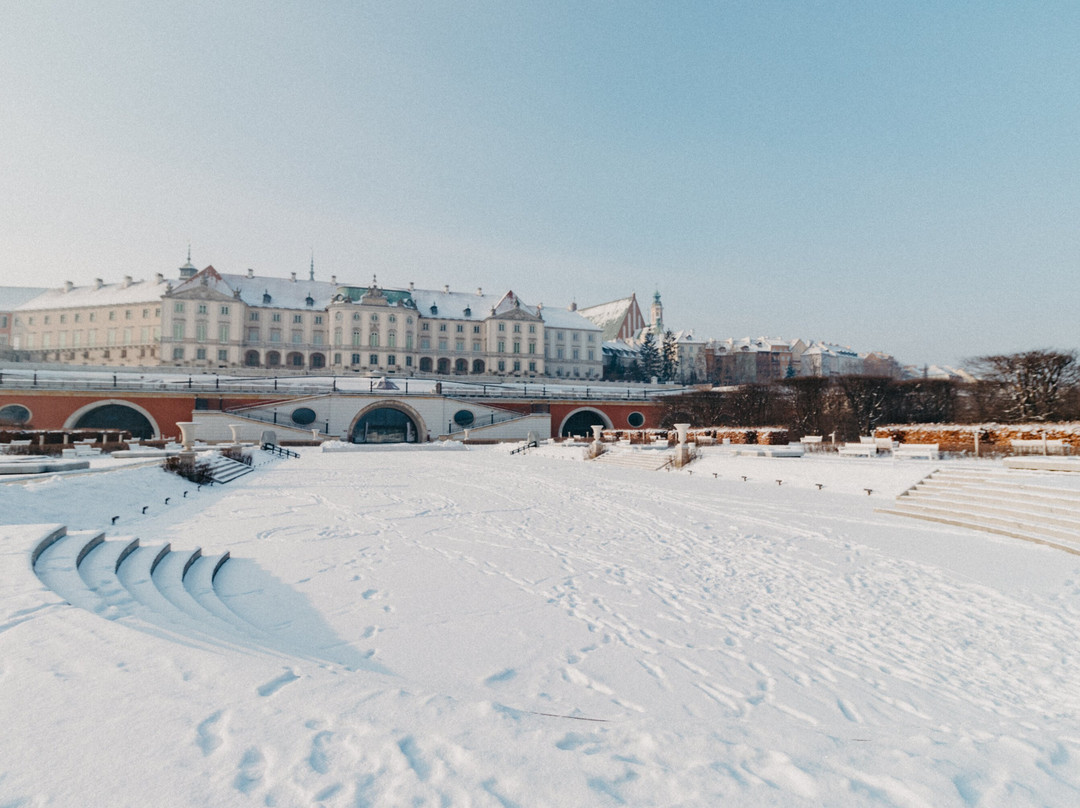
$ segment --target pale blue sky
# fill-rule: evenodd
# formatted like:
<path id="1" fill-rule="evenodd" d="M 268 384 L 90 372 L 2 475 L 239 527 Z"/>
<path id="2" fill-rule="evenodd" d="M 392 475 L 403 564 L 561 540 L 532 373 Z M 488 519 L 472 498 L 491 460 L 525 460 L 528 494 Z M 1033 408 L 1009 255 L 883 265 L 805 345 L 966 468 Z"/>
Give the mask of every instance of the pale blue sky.
<path id="1" fill-rule="evenodd" d="M 660 288 L 669 325 L 710 337 L 761 335 L 823 339 L 893 353 L 904 363 L 954 363 L 972 355 L 1037 347 L 1080 348 L 1075 311 L 1080 295 L 1080 4 L 1074 2 L 590 3 L 57 3 L 0 2 L 0 285 L 47 285 L 174 272 L 190 244 L 196 265 L 274 275 L 305 274 L 314 248 L 317 277 L 467 290 L 515 291 L 531 302 L 593 304 L 634 292 L 645 301 Z"/>

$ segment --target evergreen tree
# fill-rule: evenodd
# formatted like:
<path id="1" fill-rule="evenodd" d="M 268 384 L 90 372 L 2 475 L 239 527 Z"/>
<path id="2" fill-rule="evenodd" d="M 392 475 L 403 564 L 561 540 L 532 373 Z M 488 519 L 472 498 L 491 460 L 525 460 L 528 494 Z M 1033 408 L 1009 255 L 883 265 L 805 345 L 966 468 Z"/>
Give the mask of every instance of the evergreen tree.
<path id="1" fill-rule="evenodd" d="M 661 357 L 655 341 L 655 337 L 652 331 L 647 331 L 639 348 L 638 369 L 640 380 L 648 382 L 654 377 L 660 376 L 661 368 Z"/>
<path id="2" fill-rule="evenodd" d="M 671 381 L 676 377 L 678 370 L 678 347 L 676 343 L 674 334 L 671 330 L 667 330 L 663 336 L 661 352 L 661 368 L 660 375 L 663 381 Z"/>

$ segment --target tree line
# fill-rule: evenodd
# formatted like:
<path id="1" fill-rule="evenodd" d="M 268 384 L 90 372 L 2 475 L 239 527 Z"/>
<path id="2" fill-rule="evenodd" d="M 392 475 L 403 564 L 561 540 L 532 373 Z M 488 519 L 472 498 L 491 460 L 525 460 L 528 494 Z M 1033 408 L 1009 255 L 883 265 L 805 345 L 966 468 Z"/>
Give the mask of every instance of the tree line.
<path id="1" fill-rule="evenodd" d="M 875 427 L 885 424 L 941 423 L 1006 423 L 1080 420 L 1080 371 L 1076 352 L 1039 349 L 1020 353 L 982 356 L 968 362 L 977 380 L 968 382 L 926 378 L 903 380 L 867 375 L 786 378 L 766 384 L 749 384 L 722 390 L 699 390 L 665 398 L 661 422 L 663 426 L 686 421 L 696 426 L 721 426 L 744 427 L 785 426 L 794 436 L 836 434 L 838 441 L 872 433 Z"/>

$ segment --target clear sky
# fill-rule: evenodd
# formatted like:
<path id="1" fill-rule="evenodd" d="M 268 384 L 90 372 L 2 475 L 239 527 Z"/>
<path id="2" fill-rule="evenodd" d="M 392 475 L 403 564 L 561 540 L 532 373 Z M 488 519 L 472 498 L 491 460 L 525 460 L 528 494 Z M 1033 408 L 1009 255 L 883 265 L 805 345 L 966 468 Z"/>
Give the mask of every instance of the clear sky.
<path id="1" fill-rule="evenodd" d="M 350 2 L 64 3 L 0 0 L 0 285 L 56 285 L 175 273 L 191 243 L 193 263 L 229 272 L 306 275 L 313 250 L 318 278 L 454 289 L 514 290 L 530 303 L 590 305 L 636 292 L 644 304 L 659 288 L 668 325 L 708 337 L 769 336 L 826 340 L 895 354 L 902 363 L 955 363 L 978 354 L 1041 347 L 1080 348 L 1080 282 L 1080 2 L 904 2 Z"/>

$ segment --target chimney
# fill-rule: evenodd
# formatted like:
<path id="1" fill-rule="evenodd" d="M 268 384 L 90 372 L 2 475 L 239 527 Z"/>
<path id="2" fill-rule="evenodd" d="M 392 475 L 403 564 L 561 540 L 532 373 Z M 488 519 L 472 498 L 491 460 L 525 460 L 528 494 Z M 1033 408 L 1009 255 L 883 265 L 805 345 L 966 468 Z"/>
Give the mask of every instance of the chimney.
<path id="1" fill-rule="evenodd" d="M 336 286 L 337 282 L 336 275 L 332 275 L 331 278 L 331 284 Z"/>
<path id="2" fill-rule="evenodd" d="M 575 311 L 577 310 L 577 306 L 576 301 L 575 301 L 571 303 L 569 307 L 568 307 L 570 311 Z"/>
<path id="3" fill-rule="evenodd" d="M 543 306 L 542 302 L 540 302 L 537 304 L 537 308 L 538 312 L 541 312 L 543 310 Z"/>
<path id="4" fill-rule="evenodd" d="M 100 278 L 95 278 L 94 283 L 94 289 L 98 289 L 102 288 L 103 284 L 103 280 Z"/>
<path id="5" fill-rule="evenodd" d="M 132 277 L 128 275 L 123 276 L 123 281 L 120 288 L 128 288 L 132 283 Z"/>
<path id="6" fill-rule="evenodd" d="M 414 282 L 410 281 L 408 286 L 408 290 L 410 293 L 414 291 Z"/>
<path id="7" fill-rule="evenodd" d="M 291 281 L 295 283 L 297 279 L 296 276 L 296 272 L 292 272 L 291 275 Z"/>
<path id="8" fill-rule="evenodd" d="M 74 284 L 70 281 L 65 281 L 64 285 L 64 289 L 65 293 L 70 292 L 73 288 Z"/>
<path id="9" fill-rule="evenodd" d="M 249 279 L 254 277 L 254 272 L 253 268 L 248 268 L 247 271 L 247 278 L 250 278 Z"/>
<path id="10" fill-rule="evenodd" d="M 164 282 L 164 277 L 162 273 L 156 273 L 155 276 L 155 283 L 160 284 Z"/>
<path id="11" fill-rule="evenodd" d="M 448 284 L 444 285 L 444 293 L 449 293 L 450 289 Z"/>
<path id="12" fill-rule="evenodd" d="M 482 289 L 481 287 L 477 287 L 477 291 L 476 292 L 477 296 L 481 296 L 482 298 L 483 292 L 482 294 Z"/>

